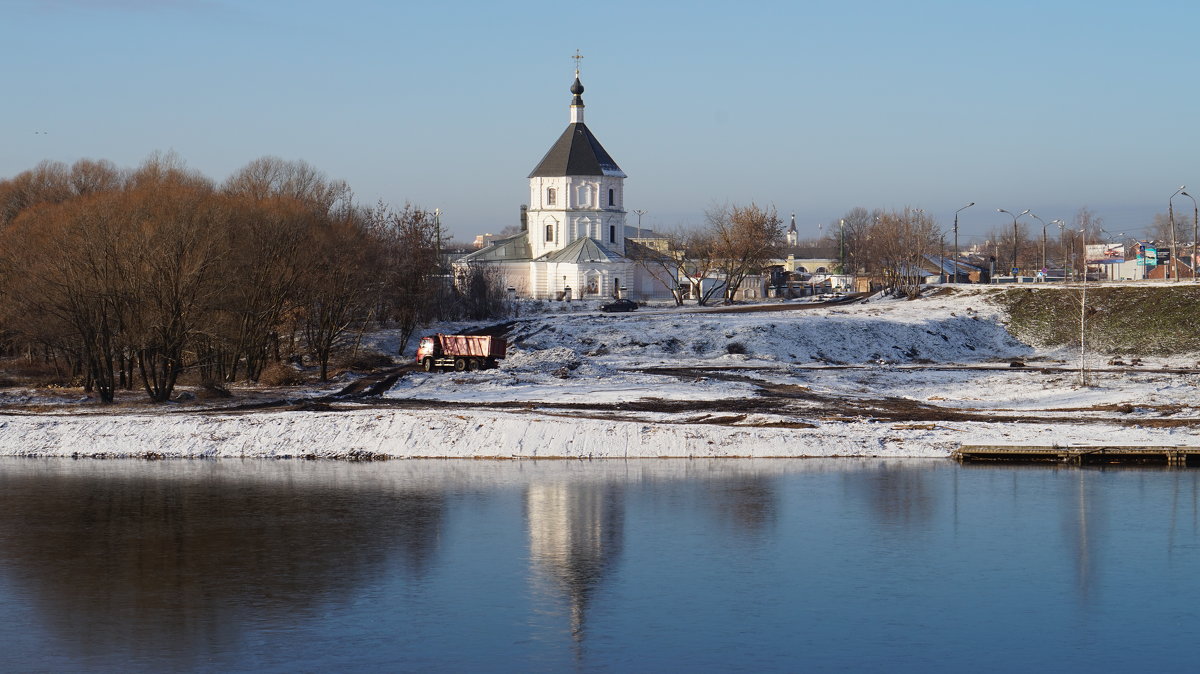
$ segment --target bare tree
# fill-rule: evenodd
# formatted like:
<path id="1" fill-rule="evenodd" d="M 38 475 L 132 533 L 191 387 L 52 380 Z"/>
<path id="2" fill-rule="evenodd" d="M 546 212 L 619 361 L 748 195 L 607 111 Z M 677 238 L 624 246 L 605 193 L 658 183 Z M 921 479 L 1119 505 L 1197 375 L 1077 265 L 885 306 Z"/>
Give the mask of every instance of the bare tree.
<path id="1" fill-rule="evenodd" d="M 868 267 L 878 272 L 882 277 L 886 286 L 908 297 L 914 297 L 919 293 L 925 268 L 929 266 L 928 257 L 938 252 L 940 234 L 935 222 L 929 215 L 919 210 L 907 208 L 902 211 L 885 212 L 878 216 L 866 235 L 861 255 L 865 258 Z"/>
<path id="2" fill-rule="evenodd" d="M 185 351 L 194 334 L 204 322 L 204 313 L 217 292 L 216 263 L 220 255 L 219 220 L 225 215 L 209 180 L 178 166 L 161 166 L 154 158 L 133 174 L 132 186 L 121 201 L 122 237 L 125 249 L 122 261 L 129 292 L 130 314 L 126 340 L 135 355 L 144 390 L 152 401 L 164 402 L 170 399 L 179 375 L 183 371 Z"/>
<path id="3" fill-rule="evenodd" d="M 722 292 L 724 285 L 716 283 L 710 283 L 706 286 L 705 282 L 717 278 L 720 274 L 720 261 L 718 257 L 716 239 L 709 230 L 692 230 L 687 232 L 683 241 L 684 259 L 684 269 L 689 285 L 694 287 L 698 305 L 705 306 L 717 293 Z"/>
<path id="4" fill-rule="evenodd" d="M 764 209 L 752 203 L 747 206 L 722 206 L 709 209 L 706 213 L 706 219 L 714 239 L 716 256 L 720 270 L 724 276 L 724 297 L 726 303 L 732 303 L 737 292 L 748 275 L 759 273 L 769 259 L 776 257 L 784 241 L 783 223 L 773 207 Z"/>
<path id="5" fill-rule="evenodd" d="M 307 349 L 318 365 L 320 381 L 327 381 L 331 356 L 344 342 L 347 336 L 369 319 L 371 299 L 369 280 L 370 269 L 365 263 L 370 245 L 357 217 L 345 217 L 318 228 L 311 241 L 298 312 Z"/>
<path id="6" fill-rule="evenodd" d="M 399 350 L 401 355 L 418 327 L 449 308 L 450 300 L 443 291 L 447 285 L 442 282 L 443 271 L 439 254 L 443 247 L 434 213 L 412 204 L 406 204 L 397 212 L 380 203 L 369 215 L 370 227 L 377 241 L 375 246 L 376 258 L 374 263 L 378 313 L 382 317 L 395 321 L 400 331 Z"/>
<path id="7" fill-rule="evenodd" d="M 685 293 L 680 284 L 680 277 L 685 276 L 686 234 L 680 230 L 659 234 L 655 243 L 641 243 L 626 239 L 626 257 L 632 259 L 666 289 L 670 292 L 676 306 L 682 305 L 685 299 Z"/>
<path id="8" fill-rule="evenodd" d="M 254 160 L 228 178 L 222 187 L 226 193 L 262 200 L 272 197 L 289 197 L 308 205 L 319 213 L 328 214 L 349 205 L 352 195 L 348 185 L 342 180 L 331 180 L 323 173 L 302 160 L 291 161 L 272 156 L 266 156 Z"/>
<path id="9" fill-rule="evenodd" d="M 509 313 L 506 301 L 504 279 L 500 269 L 490 265 L 479 263 L 469 263 L 455 269 L 454 286 L 458 295 L 460 307 L 465 317 L 475 320 L 492 318 Z"/>
<path id="10" fill-rule="evenodd" d="M 854 207 L 835 222 L 831 222 L 824 242 L 838 250 L 845 266 L 841 273 L 857 273 L 864 270 L 869 262 L 866 252 L 872 227 L 882 218 L 883 212 L 877 209 L 870 211 L 862 207 Z"/>

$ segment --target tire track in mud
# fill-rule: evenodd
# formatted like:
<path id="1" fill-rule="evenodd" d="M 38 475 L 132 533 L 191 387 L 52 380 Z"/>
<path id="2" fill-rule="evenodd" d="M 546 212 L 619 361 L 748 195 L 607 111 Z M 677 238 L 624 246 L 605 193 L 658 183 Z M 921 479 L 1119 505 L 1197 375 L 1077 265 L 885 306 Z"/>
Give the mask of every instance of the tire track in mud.
<path id="1" fill-rule="evenodd" d="M 653 423 L 812 428 L 812 421 L 870 421 L 888 423 L 939 423 L 972 422 L 1024 424 L 1092 424 L 1096 423 L 1163 428 L 1200 427 L 1200 418 L 1140 417 L 1123 418 L 1112 413 L 1127 414 L 1132 408 L 1105 406 L 1043 410 L 1056 414 L 1031 413 L 946 407 L 897 396 L 847 397 L 819 393 L 804 385 L 768 382 L 728 367 L 654 367 L 630 371 L 692 380 L 706 378 L 746 384 L 754 387 L 756 394 L 749 397 L 701 400 L 669 400 L 650 398 L 610 403 L 509 401 L 471 402 L 413 398 L 396 399 L 382 398 L 378 386 L 311 399 L 260 401 L 244 405 L 202 410 L 178 410 L 182 412 L 209 414 L 248 414 L 285 411 L 336 412 L 368 409 L 451 410 L 487 410 Z M 750 415 L 792 418 L 756 421 Z M 1181 411 L 1174 408 L 1161 410 L 1165 416 Z M 651 420 L 647 414 L 662 415 Z"/>

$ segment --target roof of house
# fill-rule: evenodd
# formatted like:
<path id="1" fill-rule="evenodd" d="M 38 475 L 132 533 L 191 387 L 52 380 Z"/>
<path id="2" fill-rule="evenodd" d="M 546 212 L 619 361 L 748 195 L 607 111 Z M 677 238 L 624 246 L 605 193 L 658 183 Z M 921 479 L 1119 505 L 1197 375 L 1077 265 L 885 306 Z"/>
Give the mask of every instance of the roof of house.
<path id="1" fill-rule="evenodd" d="M 949 257 L 934 255 L 925 255 L 925 259 L 928 263 L 929 267 L 940 270 L 939 273 L 950 274 L 955 274 L 955 262 L 953 258 Z M 959 259 L 957 266 L 959 274 L 984 271 L 984 268 Z"/>
<path id="2" fill-rule="evenodd" d="M 623 178 L 627 177 L 588 128 L 584 122 L 575 122 L 570 124 L 528 177 L 549 177 L 603 175 Z"/>
<path id="3" fill-rule="evenodd" d="M 563 263 L 578 263 L 617 262 L 623 260 L 622 256 L 608 249 L 593 238 L 582 238 L 574 241 L 562 249 L 550 252 L 537 259 L 541 261 Z"/>
<path id="4" fill-rule="evenodd" d="M 780 258 L 785 258 L 790 254 L 796 259 L 838 259 L 838 250 L 836 247 L 822 246 L 809 246 L 789 246 L 783 247 L 780 251 Z"/>
<path id="5" fill-rule="evenodd" d="M 532 259 L 528 238 L 528 232 L 526 231 L 515 235 L 495 240 L 491 245 L 460 258 L 455 262 L 489 262 L 520 261 Z"/>

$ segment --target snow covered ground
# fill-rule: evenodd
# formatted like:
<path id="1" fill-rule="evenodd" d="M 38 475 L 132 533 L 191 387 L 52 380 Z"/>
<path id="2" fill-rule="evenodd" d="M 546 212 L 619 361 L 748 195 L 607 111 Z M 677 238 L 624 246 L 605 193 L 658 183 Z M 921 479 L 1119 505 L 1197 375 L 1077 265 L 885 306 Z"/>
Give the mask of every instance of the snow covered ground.
<path id="1" fill-rule="evenodd" d="M 1093 387 L 1078 387 L 1078 352 L 1037 350 L 1005 332 L 1003 314 L 986 299 L 987 290 L 962 286 L 955 292 L 912 301 L 876 300 L 865 303 L 769 312 L 726 312 L 667 307 L 614 316 L 590 310 L 522 317 L 510 330 L 511 353 L 498 370 L 461 373 L 407 372 L 383 398 L 333 401 L 326 410 L 223 412 L 184 404 L 165 409 L 138 407 L 116 414 L 72 403 L 78 393 L 50 401 L 38 394 L 6 391 L 0 401 L 47 403 L 49 411 L 0 413 L 0 454 L 54 456 L 269 457 L 300 456 L 340 458 L 443 457 L 583 458 L 892 456 L 897 457 L 945 457 L 961 444 L 1197 445 L 1199 375 L 1162 371 L 1196 366 L 1196 356 L 1148 360 L 1136 368 L 1109 368 L 1106 357 L 1091 357 Z"/>

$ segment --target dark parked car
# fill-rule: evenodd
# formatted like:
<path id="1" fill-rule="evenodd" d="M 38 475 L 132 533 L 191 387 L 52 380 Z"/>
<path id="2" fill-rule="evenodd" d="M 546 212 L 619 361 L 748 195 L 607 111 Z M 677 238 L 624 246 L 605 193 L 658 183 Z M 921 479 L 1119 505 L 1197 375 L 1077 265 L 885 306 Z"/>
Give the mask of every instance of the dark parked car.
<path id="1" fill-rule="evenodd" d="M 628 299 L 619 299 L 600 306 L 600 310 L 606 312 L 626 312 L 636 310 L 638 307 L 637 303 Z"/>

